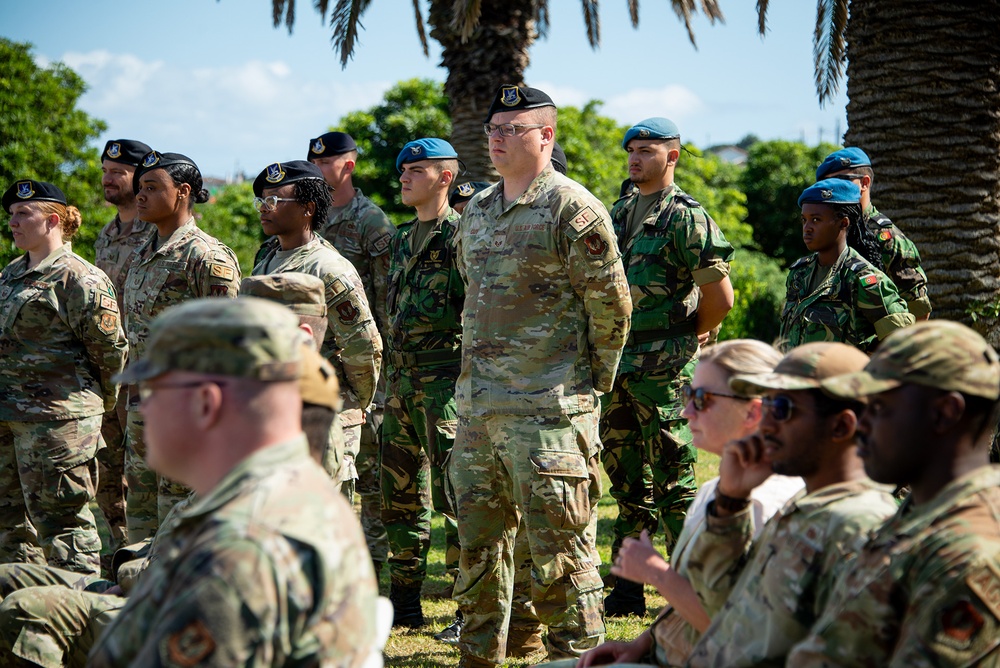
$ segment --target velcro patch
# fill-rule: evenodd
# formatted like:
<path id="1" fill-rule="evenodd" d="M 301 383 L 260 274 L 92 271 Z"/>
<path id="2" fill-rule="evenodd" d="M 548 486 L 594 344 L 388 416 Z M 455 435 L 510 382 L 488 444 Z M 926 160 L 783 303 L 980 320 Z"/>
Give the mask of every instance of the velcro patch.
<path id="1" fill-rule="evenodd" d="M 100 295 L 100 308 L 111 311 L 117 313 L 119 308 L 115 299 L 107 295 Z"/>
<path id="2" fill-rule="evenodd" d="M 196 620 L 168 638 L 168 650 L 170 660 L 179 666 L 186 667 L 195 666 L 214 651 L 216 644 L 209 630 L 200 620 Z"/>
<path id="3" fill-rule="evenodd" d="M 599 232 L 595 232 L 589 235 L 584 239 L 584 243 L 587 249 L 588 253 L 591 257 L 603 257 L 606 253 L 609 247 L 609 245 Z"/>
<path id="4" fill-rule="evenodd" d="M 873 274 L 868 274 L 870 275 L 862 276 L 860 279 L 864 285 L 869 286 L 874 285 L 878 283 L 878 278 Z"/>
<path id="5" fill-rule="evenodd" d="M 966 581 L 967 586 L 979 597 L 996 618 L 1000 621 L 1000 567 L 994 561 L 987 561 L 985 565 L 967 576 Z"/>
<path id="6" fill-rule="evenodd" d="M 891 231 L 884 229 L 879 234 L 879 239 L 884 242 L 890 240 L 892 237 Z"/>
<path id="7" fill-rule="evenodd" d="M 118 328 L 118 318 L 116 314 L 112 313 L 105 313 L 101 315 L 98 325 L 99 330 L 105 334 L 110 335 L 114 334 Z"/>
<path id="8" fill-rule="evenodd" d="M 571 226 L 577 231 L 580 232 L 599 219 L 599 215 L 589 206 L 579 212 L 569 221 Z"/>
<path id="9" fill-rule="evenodd" d="M 385 234 L 374 242 L 372 246 L 375 255 L 383 254 L 389 247 L 392 238 L 390 234 Z"/>
<path id="10" fill-rule="evenodd" d="M 225 285 L 210 285 L 209 288 L 209 295 L 213 297 L 227 297 L 229 294 L 229 287 Z"/>
<path id="11" fill-rule="evenodd" d="M 235 276 L 233 268 L 224 265 L 212 263 L 214 264 L 210 264 L 210 276 L 220 278 L 227 280 L 233 280 Z"/>
<path id="12" fill-rule="evenodd" d="M 360 311 L 349 301 L 344 301 L 334 307 L 339 315 L 339 320 L 345 324 L 351 324 L 357 321 L 360 314 Z"/>

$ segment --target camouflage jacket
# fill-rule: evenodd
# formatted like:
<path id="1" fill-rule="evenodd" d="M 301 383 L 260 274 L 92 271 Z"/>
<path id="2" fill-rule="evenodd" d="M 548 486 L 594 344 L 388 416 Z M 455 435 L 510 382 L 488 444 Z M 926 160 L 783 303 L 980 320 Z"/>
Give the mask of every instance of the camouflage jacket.
<path id="1" fill-rule="evenodd" d="M 633 306 L 630 335 L 623 352 L 619 373 L 654 369 L 679 368 L 692 359 L 698 347 L 695 325 L 701 294 L 698 286 L 719 281 L 729 274 L 729 262 L 735 252 L 718 226 L 699 204 L 674 184 L 661 191 L 660 199 L 632 237 L 626 238 L 631 217 L 639 197 L 638 192 L 616 202 L 611 213 L 630 289 Z"/>
<path id="2" fill-rule="evenodd" d="M 391 244 L 388 298 L 388 312 L 391 316 L 390 329 L 386 332 L 387 364 L 395 370 L 417 367 L 446 365 L 459 371 L 461 336 L 461 317 L 465 293 L 464 284 L 456 266 L 455 243 L 459 214 L 449 207 L 446 213 L 440 217 L 420 248 L 412 248 L 412 239 L 417 220 L 412 220 L 400 226 Z"/>
<path id="3" fill-rule="evenodd" d="M 377 588 L 370 560 L 358 522 L 327 474 L 310 459 L 304 436 L 256 452 L 229 472 L 210 493 L 191 504 L 182 514 L 163 555 L 146 570 L 123 610 L 102 632 L 90 654 L 88 665 L 95 668 L 130 665 L 151 667 L 209 665 L 226 666 L 359 665 L 373 647 Z"/>
<path id="4" fill-rule="evenodd" d="M 900 296 L 906 301 L 909 312 L 918 318 L 931 313 L 931 305 L 927 288 L 927 277 L 922 267 L 919 252 L 915 244 L 896 227 L 889 218 L 870 206 L 865 213 L 865 225 L 874 234 L 881 244 L 881 253 L 884 270 L 900 292 Z"/>
<path id="5" fill-rule="evenodd" d="M 979 469 L 949 484 L 933 499 L 918 507 L 908 498 L 893 517 L 872 535 L 848 569 L 843 573 L 824 612 L 808 636 L 789 656 L 789 665 L 800 666 L 850 665 L 855 666 L 941 666 L 1000 665 L 1000 467 L 990 466 Z"/>
<path id="6" fill-rule="evenodd" d="M 462 369 L 455 389 L 459 415 L 555 415 L 594 411 L 597 391 L 610 392 L 628 330 L 632 306 L 617 244 L 605 207 L 579 184 L 547 167 L 515 202 L 505 206 L 502 182 L 477 194 L 468 204 L 460 221 L 456 253 L 467 288 L 463 316 Z"/>
<path id="7" fill-rule="evenodd" d="M 321 352 L 337 370 L 342 388 L 347 388 L 344 399 L 344 409 L 340 416 L 341 425 L 347 427 L 362 424 L 362 411 L 371 404 L 382 365 L 382 344 L 357 270 L 330 243 L 314 234 L 310 242 L 296 249 L 272 266 L 272 259 L 281 250 L 277 238 L 269 240 L 257 255 L 258 259 L 252 273 L 258 275 L 269 273 L 301 272 L 321 278 L 326 286 L 326 296 L 328 311 L 328 326 Z"/>
<path id="8" fill-rule="evenodd" d="M 841 567 L 866 539 L 868 530 L 878 526 L 897 509 L 890 491 L 867 480 L 830 485 L 809 495 L 804 490 L 795 496 L 766 524 L 758 539 L 751 543 L 752 527 L 749 510 L 725 518 L 714 516 L 711 505 L 707 516 L 708 528 L 692 545 L 688 568 L 689 578 L 713 622 L 695 647 L 687 665 L 733 667 L 769 664 L 782 665 L 790 648 L 805 635 L 824 608 Z"/>
<path id="9" fill-rule="evenodd" d="M 131 257 L 137 248 L 143 245 L 151 235 L 156 235 L 155 225 L 136 218 L 127 227 L 116 214 L 114 219 L 102 228 L 95 242 L 95 264 L 106 273 L 111 280 L 118 295 L 119 306 L 123 308 L 124 284 Z"/>
<path id="10" fill-rule="evenodd" d="M 0 421 L 50 421 L 96 416 L 114 408 L 119 387 L 112 379 L 124 366 L 128 345 L 121 326 L 115 291 L 107 275 L 73 252 L 69 243 L 65 243 L 32 269 L 27 269 L 28 254 L 18 257 L 0 272 L 0 397 Z"/>
<path id="11" fill-rule="evenodd" d="M 388 327 L 387 308 L 387 278 L 389 267 L 389 246 L 396 229 L 377 205 L 364 196 L 360 189 L 355 188 L 355 195 L 341 211 L 333 215 L 316 231 L 353 264 L 361 278 L 366 296 L 376 321 L 378 332 L 386 332 Z"/>
<path id="12" fill-rule="evenodd" d="M 848 246 L 834 264 L 829 274 L 814 292 L 808 293 L 810 277 L 818 265 L 818 256 L 814 253 L 799 259 L 791 266 L 786 281 L 786 300 L 781 316 L 778 347 L 785 351 L 805 343 L 819 341 L 838 341 L 852 345 L 866 352 L 871 352 L 880 340 L 896 329 L 912 324 L 915 320 L 890 279 Z"/>

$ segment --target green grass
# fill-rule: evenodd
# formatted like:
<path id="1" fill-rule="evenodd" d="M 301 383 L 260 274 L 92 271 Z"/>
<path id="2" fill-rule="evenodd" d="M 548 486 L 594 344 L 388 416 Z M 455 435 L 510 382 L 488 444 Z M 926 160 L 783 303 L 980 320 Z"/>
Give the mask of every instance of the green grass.
<path id="1" fill-rule="evenodd" d="M 423 589 L 423 609 L 427 624 L 424 628 L 414 630 L 394 629 L 385 648 L 385 665 L 390 668 L 435 668 L 457 665 L 459 654 L 457 649 L 435 640 L 432 635 L 452 622 L 456 608 L 455 603 L 444 595 L 452 580 L 444 573 L 444 554 L 443 521 L 437 514 L 432 522 L 432 542 L 428 566 L 428 576 Z M 652 587 L 646 586 L 647 615 L 641 619 L 633 616 L 623 619 L 607 619 L 607 640 L 632 640 L 649 626 L 665 601 Z M 605 493 L 598 505 L 598 550 L 604 563 L 600 568 L 602 576 L 609 572 L 612 523 L 617 515 L 617 506 L 607 493 L 609 484 L 605 475 L 603 488 Z M 718 456 L 700 452 L 696 472 L 699 484 L 717 475 Z M 383 595 L 388 596 L 389 582 L 388 572 L 383 571 L 379 587 Z M 503 664 L 510 667 L 525 666 L 530 663 L 512 659 Z"/>

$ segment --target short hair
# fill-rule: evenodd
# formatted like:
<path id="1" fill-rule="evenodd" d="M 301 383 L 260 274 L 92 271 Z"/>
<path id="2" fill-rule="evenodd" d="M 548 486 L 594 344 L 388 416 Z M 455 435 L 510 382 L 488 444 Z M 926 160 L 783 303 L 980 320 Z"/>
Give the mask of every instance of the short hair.
<path id="1" fill-rule="evenodd" d="M 772 346 L 760 341 L 751 339 L 736 339 L 718 343 L 707 347 L 701 350 L 697 357 L 698 363 L 711 363 L 718 366 L 726 372 L 728 376 L 743 375 L 758 375 L 772 372 L 782 358 L 782 354 Z"/>
<path id="2" fill-rule="evenodd" d="M 332 201 L 329 187 L 326 182 L 317 178 L 309 178 L 293 182 L 294 190 L 294 197 L 297 203 L 305 206 L 311 203 L 315 205 L 315 209 L 310 225 L 314 231 L 326 222 Z"/>
<path id="3" fill-rule="evenodd" d="M 865 407 L 865 403 L 856 399 L 847 399 L 837 398 L 827 394 L 820 389 L 812 388 L 806 391 L 814 398 L 814 404 L 817 415 L 823 418 L 827 418 L 840 413 L 845 410 L 852 410 L 859 418 Z"/>
<path id="4" fill-rule="evenodd" d="M 459 176 L 460 168 L 459 162 L 457 159 L 450 158 L 430 161 L 434 164 L 438 174 L 446 170 L 451 171 L 454 180 Z"/>
<path id="5" fill-rule="evenodd" d="M 537 123 L 551 126 L 554 130 L 557 125 L 557 118 L 558 116 L 556 107 L 550 106 L 544 106 L 526 110 L 528 118 Z"/>

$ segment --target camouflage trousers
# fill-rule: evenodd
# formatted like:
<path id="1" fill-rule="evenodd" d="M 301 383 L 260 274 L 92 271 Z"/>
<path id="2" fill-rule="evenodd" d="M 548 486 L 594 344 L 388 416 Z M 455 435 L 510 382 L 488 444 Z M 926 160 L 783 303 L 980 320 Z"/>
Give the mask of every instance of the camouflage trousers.
<path id="1" fill-rule="evenodd" d="M 671 553 L 682 528 L 687 509 L 697 492 L 694 469 L 697 456 L 686 420 L 680 416 L 683 406 L 680 388 L 691 380 L 692 362 L 681 369 L 633 372 L 618 375 L 612 392 L 602 398 L 603 414 L 601 420 L 602 461 L 611 483 L 610 495 L 617 501 L 619 513 L 613 525 L 612 559 L 625 537 L 638 537 L 645 528 L 652 537 L 662 525 L 667 552 Z"/>
<path id="2" fill-rule="evenodd" d="M 99 573 L 101 543 L 90 504 L 95 495 L 97 472 L 95 458 L 99 445 L 102 415 L 67 420 L 32 422 L 0 422 L 0 563 L 18 562 L 44 564 L 82 573 Z"/>
<path id="3" fill-rule="evenodd" d="M 381 517 L 387 533 L 390 556 L 388 561 L 392 582 L 401 585 L 420 585 L 426 577 L 428 555 L 431 539 L 431 509 L 445 515 L 446 569 L 457 572 L 459 558 L 459 546 L 454 506 L 454 494 L 447 476 L 447 467 L 455 437 L 457 419 L 454 396 L 457 371 L 448 373 L 425 369 L 422 375 L 416 368 L 409 373 L 397 374 L 390 382 L 383 426 L 381 460 Z"/>
<path id="4" fill-rule="evenodd" d="M 531 605 L 538 620 L 549 627 L 545 646 L 551 656 L 576 656 L 604 641 L 603 586 L 596 564 L 596 550 L 592 539 L 591 518 L 601 493 L 600 481 L 591 475 L 598 455 L 597 412 L 565 416 L 512 416 L 460 417 L 448 473 L 454 488 L 461 549 L 458 580 L 453 594 L 466 620 L 459 643 L 465 653 L 499 664 L 505 657 L 514 586 L 520 564 L 529 560 L 515 557 L 515 540 L 521 521 L 524 525 L 521 546 L 527 546 L 531 567 Z"/>
<path id="5" fill-rule="evenodd" d="M 122 387 L 115 410 L 109 412 L 104 415 L 101 431 L 106 447 L 98 451 L 97 458 L 99 472 L 96 499 L 110 531 L 110 544 L 102 559 L 102 569 L 109 570 L 111 556 L 119 547 L 128 544 L 125 507 L 125 490 L 124 471 L 125 449 L 125 431 L 127 423 L 127 388 Z"/>
<path id="6" fill-rule="evenodd" d="M 358 476 L 356 489 L 360 499 L 360 518 L 369 551 L 374 562 L 383 563 L 387 560 L 389 551 L 387 535 L 381 519 L 381 501 L 379 468 L 380 436 L 384 412 L 380 406 L 366 412 L 366 422 L 361 425 L 359 451 L 355 462 Z"/>
<path id="7" fill-rule="evenodd" d="M 152 536 L 171 509 L 176 503 L 187 497 L 190 491 L 187 487 L 159 475 L 148 467 L 145 459 L 146 447 L 143 435 L 144 425 L 140 412 L 130 408 L 127 417 L 125 459 L 125 476 L 128 489 L 126 511 L 127 534 L 131 543 L 139 542 Z"/>

